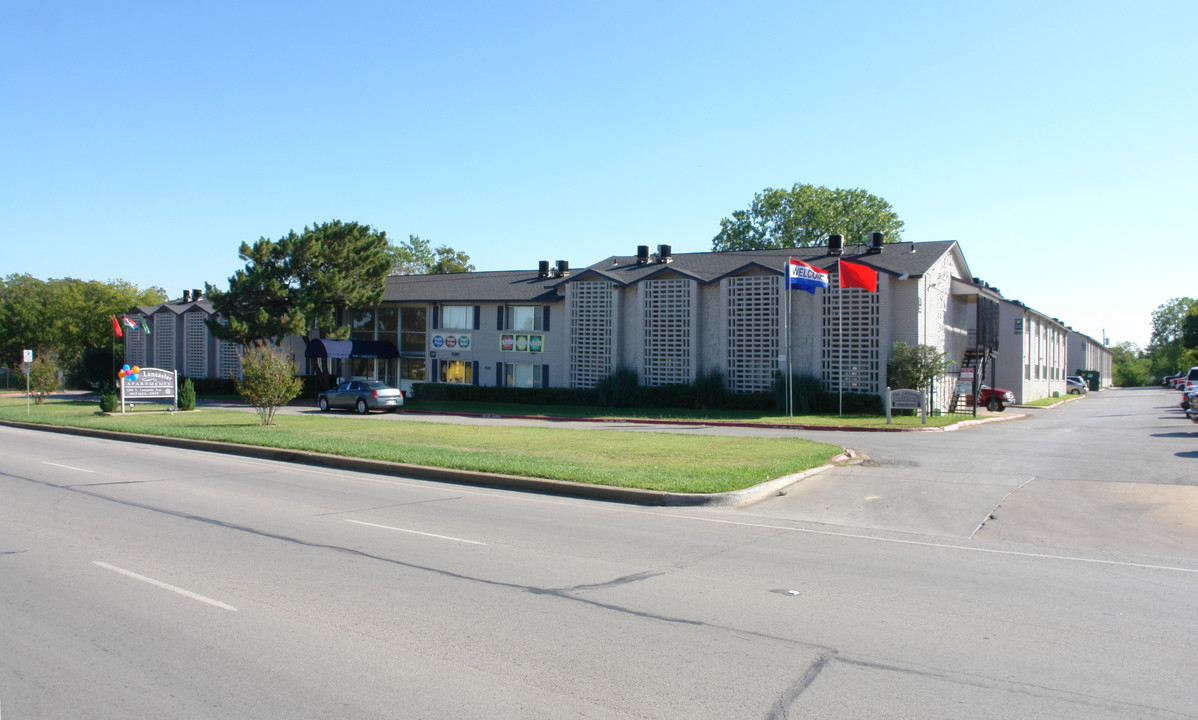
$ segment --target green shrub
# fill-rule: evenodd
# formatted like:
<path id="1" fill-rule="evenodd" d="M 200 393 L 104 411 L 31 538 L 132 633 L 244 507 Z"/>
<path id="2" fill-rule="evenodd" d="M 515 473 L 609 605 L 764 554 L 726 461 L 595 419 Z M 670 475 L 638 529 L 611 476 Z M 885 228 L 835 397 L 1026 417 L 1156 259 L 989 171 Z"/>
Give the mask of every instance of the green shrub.
<path id="1" fill-rule="evenodd" d="M 632 368 L 622 367 L 597 381 L 596 388 L 600 405 L 610 408 L 621 408 L 630 407 L 634 404 L 638 383 L 637 372 Z"/>
<path id="2" fill-rule="evenodd" d="M 726 406 L 726 396 L 730 394 L 726 387 L 723 372 L 714 367 L 708 371 L 700 373 L 693 384 L 694 400 L 694 407 L 700 409 L 718 408 Z"/>
<path id="3" fill-rule="evenodd" d="M 296 366 L 290 355 L 263 341 L 244 347 L 237 352 L 242 369 L 242 379 L 235 382 L 237 391 L 258 413 L 264 426 L 271 425 L 278 408 L 285 405 L 300 394 L 303 384 L 296 374 Z"/>
<path id="4" fill-rule="evenodd" d="M 101 392 L 99 405 L 102 412 L 109 413 L 113 413 L 118 411 L 120 401 L 118 393 L 110 386 L 106 386 Z"/>
<path id="5" fill-rule="evenodd" d="M 56 354 L 52 352 L 46 352 L 38 356 L 31 364 L 28 382 L 36 404 L 42 405 L 46 397 L 60 389 L 59 373 Z"/>
<path id="6" fill-rule="evenodd" d="M 196 403 L 196 393 L 194 385 L 190 378 L 185 377 L 177 392 L 177 405 L 179 410 L 189 411 L 195 409 Z"/>

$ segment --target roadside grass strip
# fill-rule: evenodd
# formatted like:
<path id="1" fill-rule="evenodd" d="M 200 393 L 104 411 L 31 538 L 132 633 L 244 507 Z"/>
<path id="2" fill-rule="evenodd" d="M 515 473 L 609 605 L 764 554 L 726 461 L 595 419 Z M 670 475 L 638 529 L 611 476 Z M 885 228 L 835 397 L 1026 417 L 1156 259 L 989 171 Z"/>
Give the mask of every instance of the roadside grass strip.
<path id="1" fill-rule="evenodd" d="M 391 421 L 385 417 L 344 415 L 276 415 L 274 426 L 262 427 L 254 413 L 216 410 L 168 413 L 98 414 L 95 402 L 50 399 L 27 415 L 24 400 L 0 399 L 0 419 L 148 435 L 234 443 L 443 468 L 679 493 L 716 493 L 742 489 L 825 464 L 844 449 L 838 446 L 800 439 L 752 438 L 560 428 L 542 428 Z"/>
<path id="2" fill-rule="evenodd" d="M 686 422 L 727 422 L 759 424 L 764 426 L 783 425 L 854 427 L 870 428 L 907 427 L 911 428 L 948 426 L 960 421 L 961 415 L 928 415 L 926 426 L 917 413 L 908 415 L 895 413 L 889 426 L 884 416 L 872 415 L 799 415 L 791 416 L 753 411 L 715 410 L 691 410 L 675 408 L 608 408 L 584 406 L 560 406 L 524 405 L 512 403 L 481 403 L 409 400 L 405 408 L 412 411 L 455 413 L 486 414 L 534 418 L 591 418 L 603 420 L 664 420 Z"/>

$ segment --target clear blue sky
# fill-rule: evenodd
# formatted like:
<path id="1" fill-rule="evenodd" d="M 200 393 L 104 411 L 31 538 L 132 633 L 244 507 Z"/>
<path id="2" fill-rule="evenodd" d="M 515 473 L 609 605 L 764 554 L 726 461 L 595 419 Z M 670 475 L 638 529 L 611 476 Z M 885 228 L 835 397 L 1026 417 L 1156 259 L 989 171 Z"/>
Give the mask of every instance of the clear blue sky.
<path id="1" fill-rule="evenodd" d="M 221 287 L 238 267 L 238 244 L 335 219 L 371 224 L 399 243 L 412 233 L 467 253 L 480 271 L 535 268 L 538 260 L 567 260 L 576 267 L 665 242 L 679 252 L 709 250 L 721 218 L 749 205 L 755 191 L 800 183 L 864 189 L 888 200 L 906 223 L 905 241 L 959 240 L 973 273 L 1015 298 L 1094 337 L 1147 344 L 1152 310 L 1174 297 L 1195 296 L 1198 82 L 1193 48 L 1198 6 L 1193 0 L 1004 2 L 519 2 L 51 2 L 6 0 L 0 8 L 1 274 L 126 280 L 175 295 L 208 282 Z"/>

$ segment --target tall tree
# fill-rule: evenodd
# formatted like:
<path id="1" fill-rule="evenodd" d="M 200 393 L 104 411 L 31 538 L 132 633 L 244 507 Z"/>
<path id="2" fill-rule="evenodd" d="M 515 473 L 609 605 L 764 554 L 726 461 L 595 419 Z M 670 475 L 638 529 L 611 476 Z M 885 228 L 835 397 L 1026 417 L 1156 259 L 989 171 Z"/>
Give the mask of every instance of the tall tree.
<path id="1" fill-rule="evenodd" d="M 166 292 L 157 286 L 141 290 L 136 285 L 119 279 L 102 282 L 65 278 L 42 281 L 27 274 L 13 275 L 0 281 L 0 362 L 16 362 L 22 349 L 53 350 L 66 371 L 74 373 L 83 356 L 90 350 L 111 348 L 112 316 L 127 312 L 135 305 L 160 303 L 166 299 Z"/>
<path id="2" fill-rule="evenodd" d="M 461 251 L 456 251 L 447 246 L 443 245 L 436 249 L 436 259 L 430 270 L 430 274 L 446 274 L 470 272 L 475 270 L 475 266 L 469 262 L 469 256 Z"/>
<path id="3" fill-rule="evenodd" d="M 410 235 L 408 241 L 392 247 L 395 260 L 391 275 L 446 274 L 451 273 L 472 272 L 475 268 L 467 254 L 445 245 L 440 246 L 433 250 L 429 241 L 417 235 Z"/>
<path id="4" fill-rule="evenodd" d="M 221 291 L 208 284 L 207 291 L 217 316 L 207 322 L 210 330 L 219 338 L 246 345 L 257 340 L 268 340 L 278 344 L 287 336 L 297 335 L 309 342 L 316 337 L 342 339 L 349 337 L 351 325 L 342 323 L 346 310 L 373 306 L 382 298 L 386 278 L 394 265 L 394 255 L 385 233 L 355 222 L 334 221 L 304 228 L 302 234 L 292 231 L 275 242 L 262 237 L 252 245 L 243 242 L 238 253 L 247 265 L 229 278 L 229 290 Z M 328 380 L 328 370 L 321 366 L 317 380 L 324 386 Z"/>
<path id="5" fill-rule="evenodd" d="M 1173 299 L 1159 306 L 1152 314 L 1152 333 L 1150 339 L 1150 348 L 1155 348 L 1179 342 L 1183 336 L 1185 319 L 1192 311 L 1198 311 L 1198 300 L 1187 297 Z"/>
<path id="6" fill-rule="evenodd" d="M 829 234 L 842 234 L 848 242 L 867 242 L 871 232 L 884 232 L 886 242 L 899 242 L 904 224 L 887 200 L 860 189 L 835 189 L 807 184 L 795 184 L 790 190 L 769 188 L 757 194 L 748 209 L 733 212 L 732 217 L 720 220 L 721 230 L 713 239 L 713 251 L 724 251 L 817 246 L 823 244 Z"/>
<path id="7" fill-rule="evenodd" d="M 1187 297 L 1173 299 L 1159 306 L 1152 314 L 1152 332 L 1148 349 L 1153 375 L 1160 376 L 1168 375 L 1189 367 L 1189 363 L 1198 355 L 1198 350 L 1189 353 L 1185 342 L 1188 318 L 1191 312 L 1198 312 L 1198 300 Z"/>

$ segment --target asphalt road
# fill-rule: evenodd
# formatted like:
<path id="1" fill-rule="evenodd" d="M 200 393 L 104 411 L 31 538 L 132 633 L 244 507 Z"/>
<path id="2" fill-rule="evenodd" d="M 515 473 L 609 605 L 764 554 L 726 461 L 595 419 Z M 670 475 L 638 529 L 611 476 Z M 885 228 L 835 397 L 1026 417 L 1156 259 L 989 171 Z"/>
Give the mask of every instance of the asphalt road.
<path id="1" fill-rule="evenodd" d="M 810 718 L 1198 718 L 1198 548 L 1193 511 L 1198 477 L 1198 430 L 1172 407 L 1173 392 L 1112 391 L 1016 421 L 949 434 L 815 434 L 865 452 L 867 462 L 813 476 L 778 496 L 745 508 L 656 509 L 380 476 L 0 427 L 0 708 L 1 717 Z"/>

